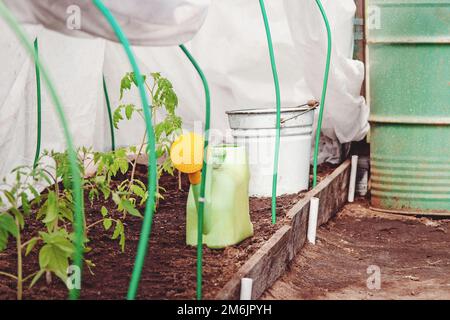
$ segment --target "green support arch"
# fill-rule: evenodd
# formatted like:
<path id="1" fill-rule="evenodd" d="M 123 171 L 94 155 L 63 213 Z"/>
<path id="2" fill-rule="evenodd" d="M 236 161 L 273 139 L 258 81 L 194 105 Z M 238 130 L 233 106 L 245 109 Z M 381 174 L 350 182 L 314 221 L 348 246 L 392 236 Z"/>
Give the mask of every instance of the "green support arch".
<path id="1" fill-rule="evenodd" d="M 208 167 L 207 160 L 207 153 L 210 136 L 210 105 L 211 103 L 209 86 L 206 78 L 202 70 L 194 58 L 186 48 L 184 45 L 180 45 L 181 50 L 183 51 L 193 65 L 200 77 L 204 86 L 206 110 L 205 117 L 204 140 L 204 153 L 202 174 L 200 190 L 198 214 L 197 241 L 197 289 L 196 287 L 197 300 L 202 300 L 202 271 L 203 249 L 203 224 L 204 216 L 206 176 Z"/>
<path id="2" fill-rule="evenodd" d="M 41 85 L 40 72 L 39 63 L 35 63 L 36 90 L 37 94 L 37 131 L 36 146 L 34 162 L 33 166 L 36 167 L 39 159 L 41 146 L 41 136 L 42 114 L 42 110 L 41 105 L 42 101 L 41 94 Z M 39 57 L 39 50 L 38 39 L 36 38 L 34 42 L 34 48 L 36 57 Z"/>
<path id="3" fill-rule="evenodd" d="M 108 113 L 109 124 L 110 128 L 111 144 L 111 150 L 115 151 L 115 137 L 112 112 L 107 86 L 106 84 L 106 80 L 104 74 L 102 78 L 103 80 L 103 87 L 106 104 Z"/>
<path id="4" fill-rule="evenodd" d="M 317 186 L 317 176 L 318 158 L 320 138 L 325 102 L 328 84 L 329 73 L 331 57 L 332 43 L 331 35 L 331 31 L 328 19 L 325 11 L 320 0 L 316 0 L 317 5 L 320 11 L 326 27 L 327 33 L 327 53 L 325 73 L 324 76 L 322 92 L 320 104 L 319 115 L 316 132 L 315 145 L 314 149 L 313 164 L 313 187 Z"/>
<path id="5" fill-rule="evenodd" d="M 144 114 L 147 132 L 149 159 L 149 169 L 148 188 L 149 196 L 147 202 L 138 247 L 135 263 L 129 287 L 127 298 L 131 300 L 135 299 L 137 292 L 146 255 L 152 226 L 155 206 L 155 197 L 157 180 L 156 167 L 155 140 L 148 100 L 143 83 L 143 79 L 135 57 L 128 40 L 115 18 L 110 11 L 101 0 L 92 0 L 94 4 L 101 12 L 113 29 L 119 40 L 122 44 L 130 62 L 134 72 L 138 86 Z"/>
<path id="6" fill-rule="evenodd" d="M 0 15 L 5 21 L 18 38 L 23 46 L 32 57 L 40 69 L 40 73 L 48 89 L 60 122 L 62 126 L 64 138 L 65 138 L 68 151 L 68 156 L 70 164 L 70 170 L 73 176 L 72 189 L 74 195 L 75 213 L 75 221 L 74 225 L 75 233 L 75 245 L 74 264 L 82 270 L 83 264 L 83 240 L 84 236 L 83 215 L 81 180 L 81 175 L 77 163 L 77 155 L 73 144 L 73 140 L 69 129 L 67 120 L 60 99 L 50 78 L 46 70 L 39 60 L 36 52 L 32 44 L 18 22 L 1 0 L 0 1 Z M 80 292 L 78 289 L 72 289 L 69 293 L 69 299 L 78 299 Z"/>
<path id="7" fill-rule="evenodd" d="M 279 81 L 274 52 L 271 33 L 268 19 L 265 7 L 264 0 L 259 0 L 262 15 L 265 27 L 270 59 L 271 64 L 274 83 L 276 98 L 276 135 L 275 140 L 274 163 L 273 171 L 272 188 L 272 204 L 271 208 L 272 214 L 272 224 L 276 223 L 277 186 L 279 161 L 280 138 L 281 116 L 281 98 Z"/>

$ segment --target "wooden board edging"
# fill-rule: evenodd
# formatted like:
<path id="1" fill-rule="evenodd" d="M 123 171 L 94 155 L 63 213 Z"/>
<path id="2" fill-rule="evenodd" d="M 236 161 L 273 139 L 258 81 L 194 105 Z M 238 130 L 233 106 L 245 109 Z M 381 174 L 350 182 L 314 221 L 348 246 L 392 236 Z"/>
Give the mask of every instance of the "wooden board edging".
<path id="1" fill-rule="evenodd" d="M 303 198 L 290 209 L 286 216 L 287 220 L 283 226 L 248 260 L 217 294 L 215 299 L 222 300 L 238 300 L 240 295 L 240 285 L 241 279 L 245 277 L 253 279 L 253 286 L 252 299 L 257 300 L 285 271 L 289 264 L 295 256 L 302 248 L 306 242 L 306 236 L 308 224 L 309 208 L 309 204 L 312 197 L 318 197 L 320 201 L 318 217 L 318 226 L 327 223 L 343 206 L 347 201 L 351 162 L 347 160 L 336 169 L 313 189 L 308 192 Z"/>

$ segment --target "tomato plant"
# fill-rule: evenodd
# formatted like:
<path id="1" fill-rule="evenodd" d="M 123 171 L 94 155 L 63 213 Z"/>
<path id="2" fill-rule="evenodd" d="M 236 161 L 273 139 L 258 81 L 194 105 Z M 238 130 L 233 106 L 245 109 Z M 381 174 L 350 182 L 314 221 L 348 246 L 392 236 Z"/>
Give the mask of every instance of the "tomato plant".
<path id="1" fill-rule="evenodd" d="M 52 281 L 52 273 L 65 283 L 67 279 L 67 271 L 74 252 L 74 236 L 73 232 L 74 214 L 74 204 L 72 192 L 70 187 L 72 178 L 67 152 L 60 153 L 45 151 L 36 166 L 21 166 L 13 170 L 14 182 L 8 182 L 5 178 L 0 185 L 0 252 L 6 249 L 11 238 L 16 240 L 17 270 L 15 274 L 0 271 L 0 276 L 9 277 L 17 282 L 17 298 L 22 300 L 24 283 L 29 281 L 31 288 L 45 273 L 48 284 Z M 106 207 L 102 206 L 97 219 L 88 225 L 84 218 L 85 242 L 85 250 L 89 252 L 89 233 L 96 225 L 102 225 L 105 232 L 112 231 L 111 239 L 117 240 L 123 252 L 125 247 L 125 225 L 123 221 L 128 213 L 137 217 L 143 217 L 136 208 L 136 203 L 143 204 L 148 198 L 144 183 L 136 179 L 128 193 L 123 187 L 124 181 L 114 188 L 113 178 L 120 173 L 124 174 L 128 172 L 130 163 L 125 149 L 102 153 L 98 152 L 94 153 L 90 150 L 82 147 L 78 151 L 78 165 L 82 174 L 82 188 L 91 205 L 98 199 L 111 200 L 115 203 L 117 211 L 122 212 L 121 218 L 113 217 Z M 23 259 L 34 250 L 38 250 L 39 269 L 28 275 L 23 275 Z M 34 219 L 39 225 L 35 234 L 28 239 L 24 239 L 23 233 L 27 221 L 32 222 Z M 96 167 L 95 173 L 89 176 L 85 172 L 86 160 L 91 161 Z M 47 185 L 46 190 L 41 193 L 36 189 L 35 185 Z M 90 271 L 94 265 L 92 261 L 84 259 Z M 41 161 L 44 157 L 48 161 Z"/>
<path id="2" fill-rule="evenodd" d="M 0 251 L 6 250 L 10 237 L 15 239 L 16 244 L 17 266 L 16 275 L 1 271 L 0 274 L 15 280 L 17 284 L 17 299 L 22 299 L 24 283 L 31 279 L 30 288 L 45 273 L 49 274 L 53 273 L 64 281 L 67 277 L 66 271 L 69 265 L 69 261 L 74 249 L 73 243 L 71 239 L 72 235 L 64 228 L 59 227 L 59 221 L 73 221 L 73 216 L 62 205 L 59 209 L 54 191 L 50 191 L 45 195 L 41 195 L 34 186 L 44 181 L 50 184 L 52 177 L 50 168 L 39 165 L 35 167 L 22 166 L 13 170 L 15 180 L 9 183 L 3 178 L 0 190 L 0 207 L 3 208 L 0 213 Z M 25 227 L 25 222 L 32 212 L 32 207 L 42 203 L 46 204 L 39 209 L 39 214 L 42 218 L 42 223 L 47 226 L 26 241 L 22 233 Z M 39 270 L 25 276 L 23 270 L 23 258 L 29 254 L 38 243 L 42 243 L 39 250 Z"/>
<path id="3" fill-rule="evenodd" d="M 12 239 L 15 240 L 15 251 L 17 258 L 17 269 L 15 273 L 0 271 L 0 275 L 13 279 L 17 284 L 17 298 L 22 300 L 24 284 L 28 282 L 31 288 L 44 274 L 49 284 L 53 275 L 65 282 L 74 251 L 74 199 L 71 188 L 73 178 L 70 168 L 68 152 L 45 151 L 35 166 L 22 166 L 15 168 L 12 172 L 14 179 L 3 179 L 0 185 L 0 252 L 6 250 Z M 82 176 L 82 188 L 87 200 L 85 204 L 92 206 L 99 200 L 114 202 L 114 209 L 119 215 L 109 212 L 105 206 L 101 207 L 98 217 L 91 217 L 89 225 L 84 216 L 84 248 L 86 252 L 92 250 L 89 246 L 89 233 L 97 226 L 102 226 L 104 232 L 109 232 L 112 240 L 117 240 L 122 251 L 124 251 L 126 241 L 124 220 L 128 215 L 143 218 L 137 207 L 144 205 L 148 198 L 147 186 L 135 176 L 138 158 L 143 152 L 147 142 L 145 132 L 141 144 L 136 147 L 123 148 L 108 152 L 95 152 L 90 149 L 83 147 L 78 150 L 78 166 Z M 144 75 L 144 82 L 151 98 L 151 111 L 156 141 L 156 152 L 158 160 L 158 179 L 165 172 L 173 175 L 174 168 L 169 156 L 170 147 L 181 130 L 182 120 L 176 114 L 178 99 L 171 82 L 157 73 L 152 73 L 150 82 Z M 132 104 L 123 104 L 116 109 L 113 116 L 114 126 L 118 129 L 119 121 L 126 119 L 130 120 L 135 113 L 143 118 L 143 111 Z M 39 268 L 25 276 L 23 266 L 24 258 L 35 250 L 38 255 Z M 127 73 L 121 81 L 120 98 L 137 83 L 133 73 Z M 27 223 L 33 223 L 34 234 L 30 235 L 25 233 Z M 160 109 L 165 116 L 162 121 L 156 121 L 156 113 Z M 91 267 L 95 266 L 91 260 L 83 260 L 92 272 Z M 47 186 L 44 192 L 40 193 L 36 188 L 37 185 Z M 165 190 L 158 185 L 157 197 L 162 197 L 160 192 Z M 136 156 L 132 159 L 128 156 L 130 152 Z M 131 170 L 129 178 L 122 179 Z M 122 178 L 119 183 L 117 178 Z"/>
<path id="4" fill-rule="evenodd" d="M 99 219 L 88 225 L 85 220 L 84 225 L 86 241 L 89 241 L 89 231 L 95 226 L 100 224 L 103 225 L 105 231 L 109 231 L 114 225 L 115 227 L 111 238 L 114 240 L 118 239 L 120 247 L 124 252 L 125 242 L 125 228 L 122 220 L 125 219 L 127 214 L 137 217 L 142 218 L 141 214 L 136 207 L 137 203 L 141 204 L 146 201 L 147 195 L 144 184 L 138 180 L 133 185 L 129 192 L 123 190 L 124 181 L 115 187 L 112 180 L 120 173 L 124 175 L 129 171 L 130 163 L 126 149 L 120 149 L 108 152 L 94 152 L 90 149 L 82 148 L 78 150 L 78 160 L 81 172 L 83 177 L 82 182 L 82 186 L 91 206 L 97 201 L 101 199 L 106 200 L 111 200 L 115 203 L 117 211 L 122 213 L 121 219 L 111 217 L 106 207 L 103 206 L 100 211 Z M 65 186 L 64 193 L 58 193 L 60 196 L 57 201 L 63 204 L 72 201 L 71 189 L 69 188 L 70 178 L 70 171 L 67 152 L 63 153 L 50 153 L 56 162 L 56 171 L 64 186 Z M 85 169 L 91 165 L 95 165 L 96 169 L 92 175 L 87 175 Z"/>
<path id="5" fill-rule="evenodd" d="M 156 156 L 158 160 L 158 168 L 157 172 L 158 178 L 165 172 L 173 175 L 174 171 L 174 167 L 169 156 L 170 148 L 177 135 L 181 132 L 182 124 L 181 118 L 175 113 L 178 106 L 178 98 L 174 90 L 172 83 L 167 79 L 162 77 L 160 73 L 151 73 L 149 77 L 143 75 L 143 81 L 147 89 L 150 96 L 151 106 L 149 106 L 154 124 L 154 129 L 156 145 Z M 143 110 L 137 107 L 133 104 L 121 104 L 115 111 L 113 117 L 114 126 L 118 129 L 121 121 L 125 119 L 130 120 L 135 113 L 144 119 Z M 121 79 L 120 98 L 122 100 L 125 92 L 131 90 L 133 86 L 136 88 L 137 84 L 134 73 L 130 72 Z M 146 145 L 146 131 L 136 153 L 136 157 L 132 165 L 132 171 L 130 180 L 128 182 L 128 186 L 124 186 L 124 190 L 130 192 L 133 187 L 137 160 Z M 162 121 L 156 121 L 156 111 L 161 110 L 165 115 Z M 162 187 L 158 186 L 157 198 L 162 198 L 160 191 L 165 191 Z"/>

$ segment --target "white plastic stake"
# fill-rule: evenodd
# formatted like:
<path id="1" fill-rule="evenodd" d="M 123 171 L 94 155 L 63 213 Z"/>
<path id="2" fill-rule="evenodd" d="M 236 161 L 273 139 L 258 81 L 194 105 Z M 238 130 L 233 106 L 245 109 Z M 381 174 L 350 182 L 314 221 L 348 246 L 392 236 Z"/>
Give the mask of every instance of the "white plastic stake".
<path id="1" fill-rule="evenodd" d="M 351 171 L 349 187 L 348 200 L 348 202 L 354 202 L 355 192 L 356 180 L 358 161 L 358 156 L 354 155 L 356 156 L 352 156 L 351 165 Z"/>
<path id="2" fill-rule="evenodd" d="M 241 281 L 241 285 L 240 300 L 251 300 L 252 298 L 252 291 L 253 279 L 249 278 L 242 278 Z"/>
<path id="3" fill-rule="evenodd" d="M 310 201 L 309 219 L 307 235 L 307 238 L 310 243 L 315 245 L 316 241 L 316 236 L 318 219 L 319 199 L 320 198 L 312 197 Z"/>

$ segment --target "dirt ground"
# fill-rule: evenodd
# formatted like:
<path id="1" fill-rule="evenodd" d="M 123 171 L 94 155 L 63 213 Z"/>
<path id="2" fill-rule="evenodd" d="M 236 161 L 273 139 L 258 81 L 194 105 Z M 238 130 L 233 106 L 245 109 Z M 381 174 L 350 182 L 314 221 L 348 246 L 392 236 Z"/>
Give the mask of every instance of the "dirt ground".
<path id="1" fill-rule="evenodd" d="M 146 260 L 139 289 L 138 299 L 194 299 L 196 287 L 196 248 L 185 244 L 185 210 L 188 186 L 187 178 L 183 176 L 183 190 L 178 190 L 178 181 L 176 177 L 164 176 L 159 183 L 167 190 L 155 214 L 148 254 Z M 126 243 L 125 252 L 121 252 L 117 242 L 110 239 L 112 232 L 105 232 L 100 225 L 91 231 L 89 245 L 93 249 L 84 256 L 96 264 L 91 273 L 85 268 L 83 277 L 81 299 L 125 299 L 135 257 L 142 220 L 130 216 L 126 221 Z M 306 192 L 301 192 L 297 194 L 278 197 L 277 205 L 278 223 L 274 227 L 271 223 L 271 198 L 250 198 L 251 219 L 254 226 L 254 236 L 232 247 L 221 250 L 204 249 L 203 272 L 203 290 L 205 298 L 213 298 L 217 293 L 243 264 L 283 225 L 283 218 L 289 209 L 303 197 Z M 24 290 L 24 299 L 66 299 L 67 290 L 62 282 L 56 279 L 48 286 L 42 278 L 33 288 Z M 0 270 L 12 273 L 16 270 L 17 260 L 14 249 L 15 242 L 11 241 L 8 249 L 0 254 Z M 112 202 L 99 201 L 90 206 L 86 198 L 86 217 L 89 224 L 98 219 L 101 206 L 105 206 L 113 212 Z M 0 300 L 15 299 L 16 283 L 7 278 L 0 276 Z M 32 273 L 38 269 L 37 253 L 33 252 L 25 258 L 25 275 Z M 319 167 L 319 181 L 332 172 L 336 166 L 326 164 Z M 38 225 L 35 221 L 28 221 L 24 234 L 26 239 L 36 232 Z M 140 165 L 137 177 L 145 183 L 147 168 Z M 144 211 L 143 206 L 140 211 Z"/>
<path id="2" fill-rule="evenodd" d="M 356 202 L 348 205 L 332 220 L 318 229 L 316 246 L 308 244 L 294 260 L 287 273 L 283 276 L 264 294 L 263 299 L 450 299 L 450 220 L 421 218 L 380 213 L 369 209 L 367 200 L 360 199 Z"/>

